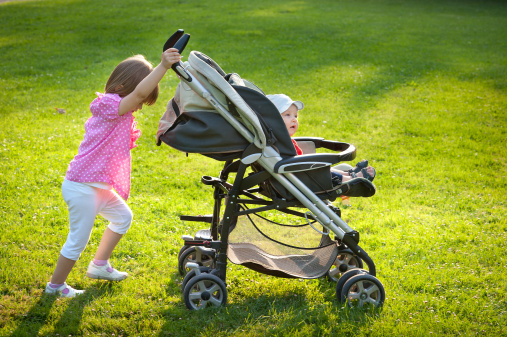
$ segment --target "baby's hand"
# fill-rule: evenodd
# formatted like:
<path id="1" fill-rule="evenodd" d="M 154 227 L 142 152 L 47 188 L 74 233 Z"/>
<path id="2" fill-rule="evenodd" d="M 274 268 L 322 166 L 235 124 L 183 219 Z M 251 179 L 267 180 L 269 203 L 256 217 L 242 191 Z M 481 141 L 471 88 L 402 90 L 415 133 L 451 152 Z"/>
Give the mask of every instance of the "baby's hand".
<path id="1" fill-rule="evenodd" d="M 171 66 L 175 63 L 179 62 L 181 59 L 181 55 L 179 54 L 177 49 L 173 48 L 168 49 L 162 53 L 161 60 L 161 64 L 167 69 L 171 68 Z"/>

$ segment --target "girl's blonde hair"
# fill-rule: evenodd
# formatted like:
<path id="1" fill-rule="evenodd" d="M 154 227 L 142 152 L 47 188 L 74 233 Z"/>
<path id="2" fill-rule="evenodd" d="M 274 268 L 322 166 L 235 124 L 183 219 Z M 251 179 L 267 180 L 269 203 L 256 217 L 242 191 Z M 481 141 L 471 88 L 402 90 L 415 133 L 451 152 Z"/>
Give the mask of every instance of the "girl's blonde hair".
<path id="1" fill-rule="evenodd" d="M 118 94 L 120 97 L 124 97 L 133 92 L 139 83 L 153 70 L 153 66 L 141 55 L 137 55 L 130 57 L 118 64 L 111 74 L 105 86 L 105 92 Z M 159 86 L 157 86 L 150 94 L 143 103 L 149 105 L 153 105 L 157 100 L 159 92 Z"/>

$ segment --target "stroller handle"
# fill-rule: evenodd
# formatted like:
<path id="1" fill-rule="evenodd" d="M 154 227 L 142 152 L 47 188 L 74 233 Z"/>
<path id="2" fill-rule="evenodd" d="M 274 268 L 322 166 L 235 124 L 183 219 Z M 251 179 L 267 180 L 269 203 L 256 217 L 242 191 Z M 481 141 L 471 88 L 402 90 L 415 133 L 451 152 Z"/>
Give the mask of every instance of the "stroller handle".
<path id="1" fill-rule="evenodd" d="M 163 47 L 163 52 L 170 48 L 174 48 L 177 49 L 179 54 L 181 54 L 185 48 L 190 38 L 190 34 L 184 34 L 184 29 L 178 29 L 166 42 Z M 181 77 L 185 79 L 188 83 L 192 80 L 191 76 L 185 71 L 183 65 L 181 61 L 180 61 L 172 65 L 172 69 Z"/>
<path id="2" fill-rule="evenodd" d="M 185 34 L 180 38 L 179 38 L 177 42 L 174 44 L 173 48 L 177 49 L 179 54 L 181 54 L 185 48 L 190 38 L 190 34 Z"/>
<path id="3" fill-rule="evenodd" d="M 183 35 L 184 34 L 184 30 L 183 29 L 179 29 L 174 33 L 173 33 L 171 37 L 167 40 L 163 47 L 163 52 L 170 48 L 172 48 L 180 39 Z"/>

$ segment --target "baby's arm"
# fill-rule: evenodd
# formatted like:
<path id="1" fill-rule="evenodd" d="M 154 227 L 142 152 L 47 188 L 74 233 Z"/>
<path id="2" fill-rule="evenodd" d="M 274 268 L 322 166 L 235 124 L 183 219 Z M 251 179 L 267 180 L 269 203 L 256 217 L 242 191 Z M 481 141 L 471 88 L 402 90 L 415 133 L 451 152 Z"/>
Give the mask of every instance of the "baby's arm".
<path id="1" fill-rule="evenodd" d="M 152 72 L 139 83 L 133 92 L 123 98 L 120 103 L 119 108 L 119 114 L 120 116 L 128 112 L 133 110 L 143 102 L 157 86 L 168 70 L 175 63 L 180 62 L 181 57 L 176 48 L 171 48 L 163 52 L 160 64 L 155 67 Z"/>

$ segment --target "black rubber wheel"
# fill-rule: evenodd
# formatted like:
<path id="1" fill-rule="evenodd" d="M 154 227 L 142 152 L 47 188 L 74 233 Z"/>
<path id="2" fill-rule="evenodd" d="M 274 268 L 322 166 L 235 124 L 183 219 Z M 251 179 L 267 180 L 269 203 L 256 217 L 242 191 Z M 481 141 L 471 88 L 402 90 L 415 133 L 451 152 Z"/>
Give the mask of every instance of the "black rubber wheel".
<path id="1" fill-rule="evenodd" d="M 385 291 L 381 282 L 375 277 L 369 274 L 358 274 L 348 279 L 343 286 L 340 296 L 340 302 L 346 302 L 349 307 L 355 307 L 362 308 L 368 306 L 381 307 L 385 300 Z"/>
<path id="2" fill-rule="evenodd" d="M 178 269 L 181 276 L 185 276 L 191 269 L 185 266 L 188 262 L 192 262 L 196 263 L 200 266 L 212 267 L 214 261 L 213 257 L 204 253 L 200 254 L 197 251 L 196 247 L 190 247 L 183 251 L 181 255 L 178 260 Z"/>
<path id="3" fill-rule="evenodd" d="M 180 257 L 183 252 L 187 249 L 193 246 L 187 245 L 183 245 L 180 250 L 178 254 L 178 261 Z"/>
<path id="4" fill-rule="evenodd" d="M 327 274 L 329 280 L 337 282 L 342 275 L 349 270 L 358 268 L 359 269 L 363 269 L 363 261 L 349 249 L 345 249 L 340 251 L 339 251 L 336 259 Z M 347 268 L 343 270 L 345 266 Z"/>
<path id="5" fill-rule="evenodd" d="M 340 278 L 338 280 L 336 286 L 336 295 L 338 299 L 339 301 L 341 297 L 341 292 L 344 285 L 348 279 L 355 276 L 359 274 L 368 274 L 368 271 L 363 269 L 352 269 L 342 274 Z"/>
<path id="6" fill-rule="evenodd" d="M 199 310 L 204 309 L 209 306 L 213 306 L 218 307 L 226 304 L 227 298 L 227 292 L 225 283 L 217 276 L 207 273 L 203 273 L 188 280 L 183 293 L 185 303 L 188 309 L 193 310 Z"/>
<path id="7" fill-rule="evenodd" d="M 196 271 L 193 269 L 192 269 L 184 276 L 181 287 L 183 292 L 188 281 L 189 280 L 195 276 L 196 276 Z M 200 273 L 210 273 L 211 269 L 211 268 L 204 266 L 200 267 L 199 268 Z"/>

